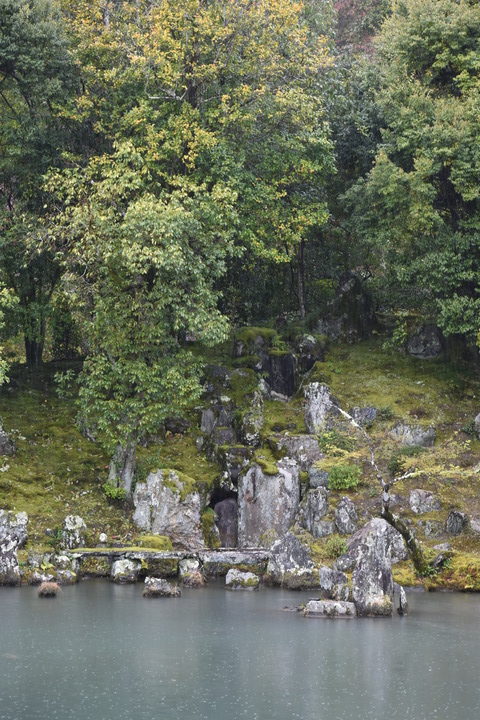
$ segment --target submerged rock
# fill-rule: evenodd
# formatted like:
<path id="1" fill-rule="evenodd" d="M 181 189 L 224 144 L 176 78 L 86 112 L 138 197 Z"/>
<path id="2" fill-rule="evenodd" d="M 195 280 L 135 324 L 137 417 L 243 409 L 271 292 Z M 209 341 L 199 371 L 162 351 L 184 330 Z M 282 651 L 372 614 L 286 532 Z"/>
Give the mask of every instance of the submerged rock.
<path id="1" fill-rule="evenodd" d="M 146 577 L 144 583 L 143 596 L 148 598 L 163 597 L 181 597 L 181 591 L 178 586 L 170 583 L 167 580 L 153 577 Z"/>
<path id="2" fill-rule="evenodd" d="M 227 589 L 234 590 L 258 590 L 260 582 L 259 577 L 253 573 L 249 572 L 245 572 L 235 569 L 230 569 L 226 576 L 225 584 Z"/>
<path id="3" fill-rule="evenodd" d="M 67 515 L 64 521 L 62 532 L 62 547 L 65 549 L 74 549 L 84 545 L 85 537 L 86 525 L 84 521 L 80 516 L 74 515 Z"/>
<path id="4" fill-rule="evenodd" d="M 188 489 L 195 484 L 192 479 L 185 476 L 182 480 L 178 473 L 172 470 L 158 470 L 149 474 L 145 483 L 137 483 L 133 496 L 134 510 L 133 520 L 139 529 L 152 533 L 169 536 L 174 544 L 189 549 L 198 549 L 204 546 L 200 515 L 202 505 L 200 495 L 197 491 Z"/>
<path id="5" fill-rule="evenodd" d="M 393 583 L 393 600 L 394 606 L 396 610 L 399 615 L 404 615 L 408 614 L 408 601 L 407 596 L 405 590 L 402 586 L 397 583 Z"/>
<path id="6" fill-rule="evenodd" d="M 270 531 L 274 531 L 280 536 L 284 534 L 293 523 L 298 509 L 300 498 L 300 482 L 298 465 L 294 460 L 284 459 L 278 462 L 278 472 L 274 475 L 266 474 L 259 465 L 252 466 L 245 475 L 241 476 L 239 480 L 238 495 L 239 515 L 238 524 L 238 537 L 239 547 L 258 547 L 263 536 Z"/>
<path id="7" fill-rule="evenodd" d="M 18 562 L 17 552 L 25 543 L 27 539 L 27 531 L 28 517 L 25 512 L 15 513 L 4 510 L 0 510 L 0 585 L 15 585 L 19 583 L 21 578 L 20 570 Z"/>
<path id="8" fill-rule="evenodd" d="M 44 598 L 49 598 L 56 597 L 61 590 L 59 586 L 56 582 L 42 582 L 38 590 L 38 596 Z"/>
<path id="9" fill-rule="evenodd" d="M 305 617 L 341 618 L 352 618 L 356 616 L 356 609 L 355 604 L 351 602 L 330 600 L 310 600 L 306 605 L 303 613 Z"/>

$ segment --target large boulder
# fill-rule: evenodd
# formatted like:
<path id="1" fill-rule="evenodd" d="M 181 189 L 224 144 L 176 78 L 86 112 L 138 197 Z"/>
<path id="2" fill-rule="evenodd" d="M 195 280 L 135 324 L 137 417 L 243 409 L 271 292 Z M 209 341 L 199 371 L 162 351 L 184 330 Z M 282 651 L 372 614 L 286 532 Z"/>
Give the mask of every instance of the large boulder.
<path id="1" fill-rule="evenodd" d="M 314 488 L 321 487 L 328 488 L 329 478 L 329 474 L 327 471 L 313 465 L 308 471 L 308 476 L 309 484 L 310 488 Z"/>
<path id="2" fill-rule="evenodd" d="M 118 584 L 122 584 L 135 583 L 142 566 L 140 561 L 127 559 L 124 558 L 113 561 L 111 569 L 111 577 L 112 581 Z"/>
<path id="3" fill-rule="evenodd" d="M 316 337 L 307 334 L 302 336 L 299 340 L 297 340 L 296 346 L 298 354 L 298 363 L 300 372 L 303 373 L 308 372 L 314 365 L 318 361 L 323 361 L 325 354 L 326 338 L 322 337 Z"/>
<path id="4" fill-rule="evenodd" d="M 434 445 L 436 434 L 435 429 L 431 427 L 426 428 L 418 426 L 413 426 L 403 423 L 394 427 L 390 432 L 391 436 L 405 446 L 415 446 L 430 447 Z"/>
<path id="5" fill-rule="evenodd" d="M 167 580 L 153 577 L 146 577 L 144 583 L 143 596 L 148 598 L 165 597 L 181 597 L 181 591 L 178 586 L 170 583 Z"/>
<path id="6" fill-rule="evenodd" d="M 353 592 L 353 597 L 359 616 L 391 616 L 393 608 L 393 582 L 391 568 L 393 543 L 389 523 L 376 517 L 360 530 L 354 547 L 355 561 L 352 580 Z"/>
<path id="7" fill-rule="evenodd" d="M 314 382 L 306 385 L 304 390 L 305 404 L 305 424 L 309 433 L 313 434 L 317 434 L 331 427 L 333 419 L 340 415 L 329 389 L 325 384 Z"/>
<path id="8" fill-rule="evenodd" d="M 318 575 L 311 557 L 311 551 L 299 538 L 292 533 L 288 532 L 272 545 L 266 575 L 268 582 L 286 587 L 290 589 L 300 589 L 314 587 L 318 587 L 319 583 Z"/>
<path id="9" fill-rule="evenodd" d="M 326 566 L 322 566 L 319 570 L 319 586 L 321 591 L 322 599 L 328 599 L 344 601 L 349 600 L 350 592 L 347 576 L 342 572 Z"/>
<path id="10" fill-rule="evenodd" d="M 240 433 L 243 443 L 248 446 L 255 447 L 259 446 L 261 441 L 261 431 L 264 425 L 264 407 L 263 396 L 260 390 L 256 390 L 253 394 L 249 409 L 242 414 Z"/>
<path id="11" fill-rule="evenodd" d="M 328 491 L 322 486 L 307 492 L 300 505 L 297 520 L 298 524 L 305 529 L 315 537 L 323 537 L 325 533 L 322 526 L 322 518 L 328 513 Z"/>
<path id="12" fill-rule="evenodd" d="M 458 510 L 451 510 L 447 518 L 446 525 L 446 530 L 449 534 L 453 535 L 457 535 L 462 533 L 466 528 L 468 524 L 468 516 L 464 513 Z"/>
<path id="13" fill-rule="evenodd" d="M 474 425 L 475 431 L 479 439 L 480 439 L 480 413 L 475 417 L 474 421 Z"/>
<path id="14" fill-rule="evenodd" d="M 356 532 L 357 528 L 358 518 L 355 505 L 352 500 L 344 496 L 339 501 L 335 511 L 335 524 L 339 533 L 345 535 L 350 535 Z"/>
<path id="15" fill-rule="evenodd" d="M 369 540 L 370 535 L 377 535 L 381 537 L 386 546 L 386 551 L 389 555 L 392 564 L 400 562 L 408 558 L 408 554 L 404 539 L 398 531 L 394 528 L 385 520 L 381 518 L 374 518 L 356 532 L 347 542 L 347 552 L 335 561 L 335 568 L 342 571 L 349 571 L 354 567 L 358 559 L 363 552 L 363 547 Z"/>
<path id="16" fill-rule="evenodd" d="M 133 496 L 134 510 L 133 520 L 139 529 L 156 534 L 169 536 L 174 544 L 189 549 L 198 549 L 204 546 L 200 515 L 202 506 L 200 494 L 194 489 L 195 481 L 186 476 L 180 476 L 176 471 L 164 469 L 150 473 L 144 483 L 137 483 Z"/>
<path id="17" fill-rule="evenodd" d="M 305 617 L 339 618 L 353 618 L 357 615 L 355 604 L 350 602 L 331 600 L 310 600 L 307 603 L 303 611 Z"/>
<path id="18" fill-rule="evenodd" d="M 0 456 L 5 455 L 3 456 L 12 455 L 16 452 L 16 447 L 14 442 L 7 432 L 3 429 L 0 424 Z"/>
<path id="19" fill-rule="evenodd" d="M 230 569 L 226 575 L 225 584 L 226 588 L 230 590 L 257 590 L 259 587 L 260 581 L 258 576 L 254 573 L 241 571 L 236 569 Z"/>
<path id="20" fill-rule="evenodd" d="M 284 534 L 293 523 L 298 509 L 300 498 L 300 489 L 299 468 L 295 461 L 288 459 L 284 459 L 278 462 L 278 472 L 273 475 L 265 473 L 259 465 L 254 465 L 239 479 L 238 494 L 239 515 L 238 528 L 238 537 L 239 547 L 256 547 L 260 545 L 262 536 L 273 531 L 280 536 Z"/>
<path id="21" fill-rule="evenodd" d="M 429 359 L 437 357 L 442 354 L 442 339 L 439 329 L 433 325 L 424 325 L 408 338 L 406 345 L 406 349 L 409 355 L 421 359 Z"/>
<path id="22" fill-rule="evenodd" d="M 63 524 L 61 545 L 65 549 L 73 549 L 84 546 L 85 539 L 86 525 L 84 521 L 80 516 L 73 515 L 66 516 Z"/>
<path id="23" fill-rule="evenodd" d="M 227 484 L 230 483 L 230 487 L 236 486 L 241 473 L 245 471 L 251 461 L 253 450 L 252 448 L 239 445 L 234 445 L 230 446 L 223 446 L 218 449 L 217 458 L 224 469 L 224 478 Z"/>
<path id="24" fill-rule="evenodd" d="M 288 457 L 297 461 L 301 470 L 306 471 L 316 462 L 320 460 L 324 457 L 320 449 L 317 437 L 313 435 L 289 435 L 277 434 L 269 437 L 269 442 L 276 451 L 283 453 Z"/>
<path id="25" fill-rule="evenodd" d="M 440 509 L 440 501 L 432 492 L 419 489 L 415 489 L 410 492 L 409 503 L 412 510 L 415 514 L 421 514 Z"/>
<path id="26" fill-rule="evenodd" d="M 357 424 L 363 427 L 370 427 L 376 419 L 378 414 L 378 410 L 374 407 L 370 406 L 364 407 L 354 407 L 350 410 L 350 414 Z"/>
<path id="27" fill-rule="evenodd" d="M 222 547 L 233 548 L 237 546 L 238 534 L 238 508 L 237 501 L 233 498 L 227 498 L 215 504 L 214 509 L 216 517 L 216 524 L 219 534 Z"/>
<path id="28" fill-rule="evenodd" d="M 27 531 L 28 517 L 25 512 L 14 513 L 4 510 L 0 510 L 0 585 L 15 585 L 19 583 L 21 578 L 18 561 L 17 552 L 25 543 L 27 539 Z"/>

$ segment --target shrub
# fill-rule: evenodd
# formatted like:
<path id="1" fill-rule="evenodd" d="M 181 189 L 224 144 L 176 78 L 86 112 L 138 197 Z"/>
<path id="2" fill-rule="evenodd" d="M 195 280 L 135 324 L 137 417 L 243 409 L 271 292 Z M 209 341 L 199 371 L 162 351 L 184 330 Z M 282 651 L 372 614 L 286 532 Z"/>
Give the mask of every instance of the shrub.
<path id="1" fill-rule="evenodd" d="M 101 486 L 103 491 L 108 500 L 112 502 L 121 503 L 125 501 L 127 496 L 126 490 L 123 488 L 117 487 L 109 483 L 105 483 Z"/>
<path id="2" fill-rule="evenodd" d="M 335 559 L 346 553 L 347 549 L 347 544 L 346 540 L 342 537 L 338 535 L 333 535 L 329 537 L 325 544 L 325 551 L 328 558 Z"/>
<path id="3" fill-rule="evenodd" d="M 388 463 L 388 469 L 392 477 L 396 477 L 403 474 L 406 471 L 405 462 L 406 457 L 416 457 L 424 451 L 424 448 L 417 446 L 407 446 L 395 452 L 391 457 Z"/>
<path id="4" fill-rule="evenodd" d="M 323 433 L 318 437 L 319 446 L 322 452 L 334 456 L 342 455 L 343 453 L 337 451 L 352 451 L 355 447 L 355 440 L 347 434 L 336 430 L 331 430 Z"/>
<path id="5" fill-rule="evenodd" d="M 330 470 L 329 477 L 329 488 L 333 490 L 345 490 L 356 489 L 361 479 L 361 470 L 357 466 L 344 464 L 346 465 L 336 465 Z"/>

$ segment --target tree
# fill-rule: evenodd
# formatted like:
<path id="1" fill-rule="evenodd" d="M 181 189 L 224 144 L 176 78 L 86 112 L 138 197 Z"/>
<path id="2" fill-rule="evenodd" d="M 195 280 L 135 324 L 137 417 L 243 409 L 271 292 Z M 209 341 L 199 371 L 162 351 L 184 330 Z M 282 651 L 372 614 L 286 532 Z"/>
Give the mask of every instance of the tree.
<path id="1" fill-rule="evenodd" d="M 396 4 L 392 15 L 384 24 L 378 39 L 378 71 L 380 83 L 376 98 L 383 120 L 382 138 L 371 170 L 347 195 L 353 212 L 350 226 L 353 234 L 371 249 L 371 257 L 376 257 L 376 286 L 382 304 L 405 317 L 410 313 L 438 324 L 446 335 L 459 334 L 474 342 L 480 330 L 480 194 L 479 101 L 478 45 L 480 36 L 480 6 L 465 0 L 407 0 Z"/>
<path id="2" fill-rule="evenodd" d="M 326 211 L 322 196 L 322 180 L 331 163 L 331 149 L 317 89 L 319 71 L 329 62 L 323 38 L 312 35 L 300 2 L 275 1 L 225 3 L 218 0 L 166 0 L 162 2 L 117 3 L 106 17 L 89 3 L 67 3 L 71 20 L 69 30 L 83 69 L 83 93 L 71 108 L 72 117 L 92 123 L 100 137 L 101 152 L 59 175 L 52 174 L 48 186 L 64 209 L 57 219 L 56 237 L 63 239 L 65 264 L 77 279 L 78 291 L 91 315 L 91 351 L 82 373 L 81 414 L 91 433 L 113 453 L 111 477 L 130 492 L 136 444 L 171 415 L 180 412 L 199 395 L 199 362 L 184 341 L 193 334 L 200 345 L 217 342 L 226 336 L 227 322 L 217 308 L 219 279 L 225 274 L 227 258 L 245 251 L 276 261 L 287 261 L 311 228 L 325 221 Z"/>
<path id="3" fill-rule="evenodd" d="M 0 275 L 8 286 L 15 290 L 18 300 L 15 311 L 17 322 L 24 331 L 27 364 L 35 365 L 41 362 L 51 295 L 60 275 L 60 270 L 51 252 L 45 248 L 41 240 L 46 228 L 39 221 L 47 199 L 42 188 L 42 176 L 50 166 L 59 164 L 61 150 L 65 145 L 68 134 L 65 124 L 60 118 L 62 105 L 74 87 L 74 74 L 58 7 L 48 0 L 0 0 Z"/>

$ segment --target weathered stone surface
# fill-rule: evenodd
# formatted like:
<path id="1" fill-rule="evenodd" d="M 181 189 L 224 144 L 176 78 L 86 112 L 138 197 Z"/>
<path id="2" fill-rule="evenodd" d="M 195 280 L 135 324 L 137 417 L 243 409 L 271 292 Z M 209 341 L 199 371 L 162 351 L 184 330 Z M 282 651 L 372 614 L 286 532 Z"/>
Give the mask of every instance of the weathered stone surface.
<path id="1" fill-rule="evenodd" d="M 253 447 L 259 447 L 261 440 L 261 431 L 264 425 L 264 405 L 263 396 L 260 390 L 256 390 L 253 394 L 249 409 L 242 416 L 240 432 L 241 438 L 245 445 Z"/>
<path id="2" fill-rule="evenodd" d="M 375 407 L 368 406 L 366 407 L 354 407 L 350 410 L 350 414 L 355 421 L 362 427 L 370 427 L 373 423 L 377 417 L 378 411 Z"/>
<path id="3" fill-rule="evenodd" d="M 458 510 L 451 510 L 447 518 L 446 525 L 446 531 L 450 534 L 457 535 L 463 532 L 466 528 L 468 524 L 468 518 L 466 514 Z"/>
<path id="4" fill-rule="evenodd" d="M 433 325 L 425 325 L 416 332 L 410 336 L 407 342 L 406 347 L 408 354 L 414 357 L 424 359 L 429 359 L 437 357 L 442 353 L 442 344 L 441 335 L 439 329 Z"/>
<path id="5" fill-rule="evenodd" d="M 339 415 L 328 386 L 317 382 L 307 384 L 304 391 L 305 401 L 305 422 L 308 432 L 314 434 L 320 433 L 330 427 L 332 419 Z"/>
<path id="6" fill-rule="evenodd" d="M 405 590 L 402 586 L 397 583 L 393 583 L 393 601 L 394 607 L 399 615 L 404 615 L 408 614 L 408 601 L 407 596 Z"/>
<path id="7" fill-rule="evenodd" d="M 480 534 L 480 517 L 476 516 L 472 516 L 470 519 L 469 523 L 471 531 L 476 534 Z"/>
<path id="8" fill-rule="evenodd" d="M 393 582 L 391 568 L 392 543 L 389 523 L 376 517 L 359 531 L 360 541 L 355 544 L 355 565 L 352 578 L 353 598 L 358 614 L 362 616 L 391 616 L 393 606 Z"/>
<path id="9" fill-rule="evenodd" d="M 418 525 L 423 531 L 426 537 L 438 537 L 444 533 L 444 528 L 443 524 L 437 521 L 433 521 L 429 520 L 425 521 L 422 520 L 418 521 Z"/>
<path id="10" fill-rule="evenodd" d="M 214 445 L 222 446 L 226 445 L 230 445 L 236 442 L 236 434 L 234 428 L 229 426 L 221 426 L 217 425 L 213 430 L 211 436 L 211 440 Z"/>
<path id="11" fill-rule="evenodd" d="M 311 335 L 303 335 L 297 342 L 298 363 L 300 372 L 304 373 L 309 371 L 317 361 L 322 361 L 325 356 L 325 341 L 317 338 Z"/>
<path id="12" fill-rule="evenodd" d="M 225 395 L 220 398 L 216 398 L 212 402 L 210 406 L 202 410 L 200 426 L 202 432 L 208 435 L 212 435 L 216 427 L 231 427 L 233 423 L 234 409 L 232 401 Z"/>
<path id="13" fill-rule="evenodd" d="M 477 436 L 480 438 L 480 413 L 475 417 L 474 421 L 474 425 Z"/>
<path id="14" fill-rule="evenodd" d="M 62 547 L 65 549 L 73 549 L 84 545 L 86 526 L 84 520 L 80 516 L 74 515 L 67 515 L 64 521 L 62 532 Z"/>
<path id="15" fill-rule="evenodd" d="M 141 562 L 127 559 L 119 559 L 121 560 L 116 560 L 112 563 L 111 572 L 111 577 L 112 581 L 118 584 L 122 584 L 135 583 L 138 577 L 138 575 L 141 569 Z"/>
<path id="16" fill-rule="evenodd" d="M 245 572 L 235 569 L 230 569 L 226 576 L 225 584 L 227 589 L 234 590 L 256 590 L 259 588 L 260 580 L 256 574 L 249 572 Z"/>
<path id="17" fill-rule="evenodd" d="M 245 475 L 241 476 L 239 480 L 238 492 L 239 517 L 238 526 L 238 539 L 239 547 L 258 547 L 265 533 L 273 530 L 277 532 L 279 536 L 284 534 L 293 523 L 298 509 L 300 498 L 300 482 L 298 465 L 294 460 L 284 459 L 278 462 L 278 473 L 274 475 L 268 475 L 257 465 L 252 466 Z"/>
<path id="18" fill-rule="evenodd" d="M 16 447 L 14 441 L 2 427 L 0 424 L 0 456 L 8 456 L 13 455 L 16 451 Z"/>
<path id="19" fill-rule="evenodd" d="M 227 478 L 233 485 L 237 484 L 240 475 L 248 466 L 251 461 L 253 452 L 252 448 L 236 445 L 220 448 L 217 455 L 220 462 L 226 473 Z"/>
<path id="20" fill-rule="evenodd" d="M 316 462 L 320 460 L 324 457 L 320 449 L 318 441 L 316 437 L 312 435 L 284 435 L 278 434 L 269 437 L 269 443 L 273 445 L 273 449 L 285 453 L 286 456 L 296 461 L 302 471 L 306 471 Z"/>
<path id="21" fill-rule="evenodd" d="M 356 532 L 347 542 L 348 551 L 334 562 L 337 570 L 347 571 L 352 569 L 355 565 L 359 556 L 363 552 L 362 547 L 367 541 L 367 538 L 372 534 L 381 536 L 385 540 L 386 546 L 386 551 L 389 552 L 391 563 L 394 564 L 403 560 L 407 559 L 408 555 L 405 543 L 399 532 L 383 519 L 379 518 L 374 518 Z"/>
<path id="22" fill-rule="evenodd" d="M 322 487 L 307 491 L 305 496 L 300 505 L 297 517 L 297 522 L 315 537 L 323 537 L 323 528 L 319 524 L 328 511 L 328 491 Z"/>
<path id="23" fill-rule="evenodd" d="M 222 547 L 231 548 L 237 546 L 238 536 L 238 508 L 237 501 L 233 498 L 227 498 L 215 504 L 214 510 L 216 517 L 216 526 L 218 530 Z"/>
<path id="24" fill-rule="evenodd" d="M 198 491 L 188 492 L 188 484 L 194 484 L 190 478 L 181 479 L 176 471 L 168 470 L 158 470 L 149 474 L 145 483 L 137 483 L 133 497 L 133 501 L 135 509 L 133 517 L 134 522 L 140 529 L 157 534 L 169 536 L 174 544 L 190 549 L 196 549 L 204 546 L 200 516 L 202 502 Z"/>
<path id="25" fill-rule="evenodd" d="M 267 567 L 267 579 L 269 583 L 281 585 L 289 589 L 301 589 L 319 586 L 319 578 L 312 561 L 310 549 L 291 533 L 287 532 L 283 537 L 273 544 L 270 553 L 270 558 Z"/>
<path id="26" fill-rule="evenodd" d="M 225 576 L 230 568 L 235 568 L 260 574 L 265 572 L 270 555 L 268 551 L 262 550 L 209 550 L 198 553 L 200 561 L 202 562 L 204 572 L 209 576 Z"/>
<path id="27" fill-rule="evenodd" d="M 399 424 L 389 432 L 391 436 L 406 446 L 415 446 L 430 447 L 434 445 L 436 434 L 434 427 L 424 428 L 417 426 L 413 426 L 405 424 Z"/>
<path id="28" fill-rule="evenodd" d="M 297 381 L 297 360 L 295 355 L 291 353 L 279 353 L 271 351 L 267 355 L 263 360 L 262 365 L 262 370 L 267 373 L 267 381 L 271 391 L 289 397 L 293 395 L 296 389 Z"/>
<path id="29" fill-rule="evenodd" d="M 328 618 L 353 618 L 357 615 L 355 604 L 350 602 L 331 600 L 311 600 L 307 602 L 303 613 L 305 617 Z"/>
<path id="30" fill-rule="evenodd" d="M 187 587 L 196 588 L 205 586 L 205 580 L 199 560 L 194 558 L 185 558 L 179 562 L 179 576 L 183 584 Z"/>
<path id="31" fill-rule="evenodd" d="M 348 585 L 348 581 L 347 576 L 343 573 L 326 566 L 322 566 L 319 570 L 319 586 L 321 591 L 322 599 L 328 599 L 344 601 L 348 601 L 350 596 L 350 591 Z"/>
<path id="32" fill-rule="evenodd" d="M 316 537 L 320 538 L 328 536 L 336 532 L 336 527 L 334 521 L 326 520 L 322 520 L 316 523 L 316 533 L 317 533 Z"/>
<path id="33" fill-rule="evenodd" d="M 335 511 L 335 524 L 339 533 L 346 535 L 353 534 L 357 529 L 358 518 L 355 505 L 352 500 L 344 496 L 339 502 Z"/>
<path id="34" fill-rule="evenodd" d="M 28 516 L 25 512 L 16 513 L 0 510 L 0 585 L 17 585 L 20 581 L 21 577 L 17 554 L 17 550 L 21 548 L 25 543 L 27 539 L 27 532 Z"/>
<path id="35" fill-rule="evenodd" d="M 148 598 L 163 597 L 181 597 L 181 591 L 178 586 L 170 583 L 167 580 L 153 577 L 145 577 L 143 596 Z"/>
<path id="36" fill-rule="evenodd" d="M 413 512 L 417 514 L 421 514 L 440 509 L 440 501 L 433 493 L 422 489 L 415 489 L 410 492 L 409 501 L 410 506 Z"/>
<path id="37" fill-rule="evenodd" d="M 323 487 L 328 488 L 329 474 L 328 472 L 319 468 L 313 466 L 308 470 L 309 486 L 312 488 Z"/>

